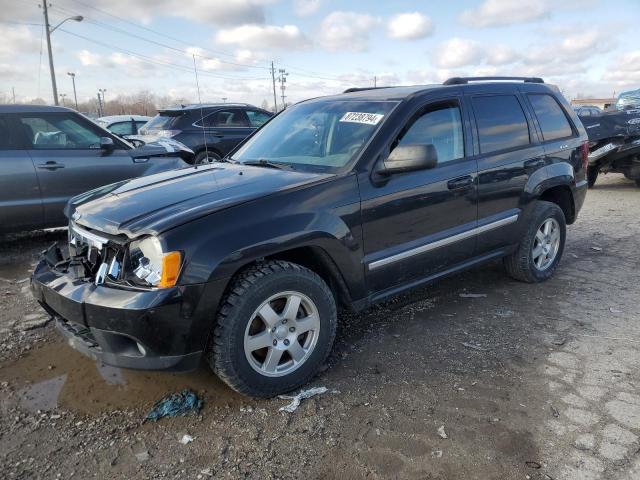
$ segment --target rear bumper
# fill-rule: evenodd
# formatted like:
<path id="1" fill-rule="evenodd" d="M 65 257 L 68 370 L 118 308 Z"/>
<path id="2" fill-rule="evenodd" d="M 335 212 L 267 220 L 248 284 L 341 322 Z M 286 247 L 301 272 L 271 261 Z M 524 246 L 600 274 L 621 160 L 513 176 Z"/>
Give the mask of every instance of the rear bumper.
<path id="1" fill-rule="evenodd" d="M 34 296 L 48 313 L 55 318 L 58 329 L 66 337 L 73 348 L 92 358 L 113 366 L 136 369 L 153 370 L 188 371 L 197 368 L 212 328 L 218 303 L 224 288 L 223 282 L 218 282 L 154 290 L 127 290 L 105 285 L 96 285 L 55 269 L 44 258 L 37 266 L 32 277 L 31 287 Z"/>

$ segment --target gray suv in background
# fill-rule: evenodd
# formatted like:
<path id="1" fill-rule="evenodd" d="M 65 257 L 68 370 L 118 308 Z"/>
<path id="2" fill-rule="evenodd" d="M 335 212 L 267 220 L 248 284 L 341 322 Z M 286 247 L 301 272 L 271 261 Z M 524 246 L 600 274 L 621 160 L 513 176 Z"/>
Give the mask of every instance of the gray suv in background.
<path id="1" fill-rule="evenodd" d="M 136 148 L 72 110 L 60 107 L 13 105 L 0 105 L 0 232 L 11 232 L 41 228 L 64 226 L 67 222 L 63 210 L 69 198 L 107 184 L 186 166 L 183 158 L 192 157 L 192 152 L 176 142 L 165 141 Z"/>

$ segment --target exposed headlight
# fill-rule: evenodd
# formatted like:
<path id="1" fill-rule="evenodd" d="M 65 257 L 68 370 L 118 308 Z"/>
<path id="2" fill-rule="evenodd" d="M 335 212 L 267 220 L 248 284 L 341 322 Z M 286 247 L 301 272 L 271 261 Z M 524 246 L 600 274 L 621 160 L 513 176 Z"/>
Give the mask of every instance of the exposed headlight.
<path id="1" fill-rule="evenodd" d="M 161 242 L 155 237 L 151 236 L 131 243 L 129 248 L 130 258 L 132 263 L 133 273 L 138 279 L 143 281 L 148 285 L 161 288 L 171 287 L 175 285 L 180 272 L 181 262 L 181 255 L 179 251 L 167 252 L 163 252 Z"/>

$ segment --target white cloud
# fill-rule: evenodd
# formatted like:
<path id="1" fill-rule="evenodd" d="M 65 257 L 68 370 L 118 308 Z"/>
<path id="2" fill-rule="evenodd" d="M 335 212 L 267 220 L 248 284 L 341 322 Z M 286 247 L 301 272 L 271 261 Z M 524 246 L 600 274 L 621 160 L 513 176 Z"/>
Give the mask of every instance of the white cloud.
<path id="1" fill-rule="evenodd" d="M 609 66 L 603 76 L 604 80 L 614 85 L 619 89 L 629 88 L 633 87 L 637 88 L 640 83 L 640 70 L 637 65 L 640 65 L 640 50 L 636 50 L 627 52 L 616 58 L 612 65 Z"/>
<path id="2" fill-rule="evenodd" d="M 101 63 L 101 56 L 88 50 L 85 49 L 78 52 L 76 52 L 76 56 L 80 62 L 84 66 L 99 66 Z"/>
<path id="3" fill-rule="evenodd" d="M 550 13 L 550 7 L 546 0 L 536 0 L 524 3 L 518 1 L 508 0 L 485 0 L 478 8 L 466 10 L 460 15 L 460 20 L 467 25 L 480 28 L 484 27 L 503 26 L 517 23 L 521 23 L 548 17 Z"/>
<path id="4" fill-rule="evenodd" d="M 0 59 L 9 59 L 22 54 L 38 53 L 40 48 L 40 41 L 27 26 L 0 26 L 0 37 L 2 40 L 0 43 Z"/>
<path id="5" fill-rule="evenodd" d="M 426 37 L 432 34 L 433 30 L 433 22 L 429 17 L 418 12 L 408 13 L 397 14 L 391 17 L 387 26 L 388 35 L 393 38 L 407 40 L 412 40 Z"/>
<path id="6" fill-rule="evenodd" d="M 432 60 L 437 67 L 444 68 L 455 68 L 470 65 L 480 64 L 485 57 L 485 53 L 477 41 L 454 37 L 443 43 L 437 48 Z"/>
<path id="7" fill-rule="evenodd" d="M 257 46 L 262 48 L 289 49 L 298 49 L 305 48 L 311 44 L 306 36 L 301 32 L 297 26 L 291 25 L 280 26 L 248 24 L 232 28 L 220 30 L 215 37 L 217 43 L 223 45 L 236 45 L 246 48 L 253 48 Z"/>
<path id="8" fill-rule="evenodd" d="M 348 50 L 354 52 L 361 52 L 367 50 L 369 36 L 373 28 L 377 26 L 381 23 L 380 19 L 367 14 L 361 14 L 353 12 L 337 11 L 331 13 L 323 19 L 320 26 L 319 39 L 321 45 L 329 51 Z"/>
<path id="9" fill-rule="evenodd" d="M 519 59 L 519 55 L 510 47 L 505 45 L 497 45 L 492 47 L 485 49 L 486 57 L 486 62 L 491 65 L 496 66 L 512 63 Z"/>
<path id="10" fill-rule="evenodd" d="M 321 0 L 294 0 L 294 10 L 297 15 L 303 17 L 312 15 L 317 12 L 321 4 Z"/>

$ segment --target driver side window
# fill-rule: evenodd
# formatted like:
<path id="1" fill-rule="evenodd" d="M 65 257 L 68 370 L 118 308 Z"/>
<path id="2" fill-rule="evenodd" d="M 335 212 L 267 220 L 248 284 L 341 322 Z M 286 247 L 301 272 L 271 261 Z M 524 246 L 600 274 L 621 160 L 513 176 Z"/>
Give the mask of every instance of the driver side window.
<path id="1" fill-rule="evenodd" d="M 458 159 L 464 157 L 464 144 L 463 129 L 460 110 L 456 104 L 447 103 L 430 109 L 415 120 L 399 139 L 396 145 L 427 144 L 433 144 L 437 152 L 438 164 Z"/>
<path id="2" fill-rule="evenodd" d="M 21 116 L 19 122 L 28 143 L 32 149 L 100 149 L 100 135 L 81 124 L 71 116 L 66 114 L 46 114 L 48 115 Z"/>

